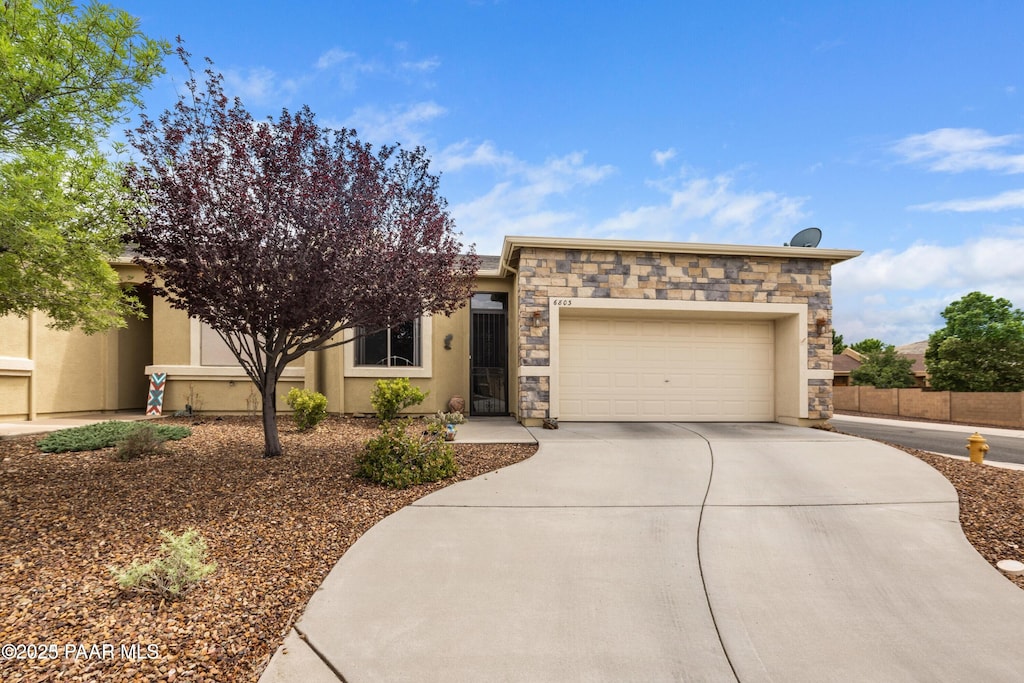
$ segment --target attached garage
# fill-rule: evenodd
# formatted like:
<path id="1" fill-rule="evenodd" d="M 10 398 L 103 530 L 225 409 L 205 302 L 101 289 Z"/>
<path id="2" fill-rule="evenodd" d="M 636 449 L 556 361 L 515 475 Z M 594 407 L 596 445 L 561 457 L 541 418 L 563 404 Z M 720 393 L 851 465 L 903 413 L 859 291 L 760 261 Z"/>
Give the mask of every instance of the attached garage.
<path id="1" fill-rule="evenodd" d="M 530 426 L 550 421 L 758 421 L 811 426 L 832 415 L 831 267 L 860 253 L 811 247 L 723 245 L 543 237 L 507 237 L 503 246 L 500 270 L 514 277 L 510 337 L 518 362 L 511 375 L 517 391 L 516 418 Z"/>
<path id="2" fill-rule="evenodd" d="M 693 319 L 676 315 L 639 316 L 622 313 L 610 315 L 595 310 L 581 316 L 563 314 L 560 323 L 559 363 L 559 417 L 567 421 L 775 421 L 776 415 L 774 400 L 775 354 L 774 321 L 761 319 L 745 320 Z"/>

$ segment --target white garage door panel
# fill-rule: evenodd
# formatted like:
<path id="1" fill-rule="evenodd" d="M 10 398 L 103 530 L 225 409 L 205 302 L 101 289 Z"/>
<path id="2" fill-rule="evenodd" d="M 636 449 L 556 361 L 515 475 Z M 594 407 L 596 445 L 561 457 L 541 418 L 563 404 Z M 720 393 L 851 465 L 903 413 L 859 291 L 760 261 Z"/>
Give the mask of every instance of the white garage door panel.
<path id="1" fill-rule="evenodd" d="M 564 420 L 627 420 L 774 421 L 774 338 L 772 321 L 670 321 L 564 317 L 560 322 L 559 417 Z"/>

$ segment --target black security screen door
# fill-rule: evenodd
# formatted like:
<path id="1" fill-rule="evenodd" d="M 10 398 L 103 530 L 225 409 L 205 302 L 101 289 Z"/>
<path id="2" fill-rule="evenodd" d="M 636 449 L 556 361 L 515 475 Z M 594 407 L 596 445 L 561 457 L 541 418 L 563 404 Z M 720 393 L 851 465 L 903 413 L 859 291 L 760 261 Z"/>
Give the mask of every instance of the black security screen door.
<path id="1" fill-rule="evenodd" d="M 507 334 L 507 293 L 478 293 L 473 295 L 471 302 L 471 389 L 470 411 L 472 415 L 484 416 L 493 415 L 507 415 L 507 365 L 508 357 Z"/>

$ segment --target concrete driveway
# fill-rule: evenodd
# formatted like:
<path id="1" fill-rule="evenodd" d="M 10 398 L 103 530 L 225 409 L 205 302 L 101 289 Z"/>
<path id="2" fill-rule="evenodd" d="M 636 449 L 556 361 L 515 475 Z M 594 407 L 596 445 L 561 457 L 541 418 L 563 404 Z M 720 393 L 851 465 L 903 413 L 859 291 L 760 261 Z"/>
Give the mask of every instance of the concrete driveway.
<path id="1" fill-rule="evenodd" d="M 1024 593 L 983 560 L 961 535 L 955 489 L 925 463 L 890 447 L 828 432 L 769 424 L 574 424 L 555 431 L 532 430 L 542 447 L 531 460 L 432 494 L 383 521 L 363 536 L 332 570 L 261 681 L 465 681 L 1018 681 L 1024 668 Z"/>

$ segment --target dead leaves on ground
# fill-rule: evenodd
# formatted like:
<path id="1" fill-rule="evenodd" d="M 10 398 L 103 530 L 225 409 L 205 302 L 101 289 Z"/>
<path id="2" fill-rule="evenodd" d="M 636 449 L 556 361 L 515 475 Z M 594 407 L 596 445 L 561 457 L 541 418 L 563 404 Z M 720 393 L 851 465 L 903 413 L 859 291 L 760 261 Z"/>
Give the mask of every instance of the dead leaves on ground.
<path id="1" fill-rule="evenodd" d="M 295 619 L 334 564 L 358 537 L 382 518 L 454 480 L 394 492 L 355 478 L 353 459 L 364 441 L 376 433 L 374 420 L 331 418 L 313 432 L 298 433 L 288 420 L 282 420 L 283 458 L 263 459 L 260 421 L 248 418 L 180 420 L 194 428 L 192 437 L 169 444 L 169 453 L 129 462 L 114 461 L 111 449 L 86 453 L 44 454 L 34 447 L 35 437 L 0 441 L 0 606 L 0 644 L 22 644 L 24 659 L 0 659 L 0 681 L 83 680 L 126 681 L 137 680 L 255 680 Z M 167 601 L 120 591 L 107 568 L 156 555 L 160 528 L 178 532 L 192 525 L 203 534 L 219 570 L 181 600 Z M 476 445 L 455 443 L 460 472 L 456 480 L 469 478 L 527 458 L 537 449 L 530 445 Z"/>

